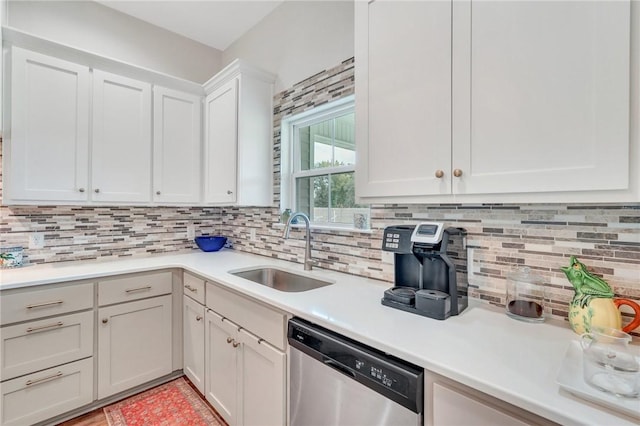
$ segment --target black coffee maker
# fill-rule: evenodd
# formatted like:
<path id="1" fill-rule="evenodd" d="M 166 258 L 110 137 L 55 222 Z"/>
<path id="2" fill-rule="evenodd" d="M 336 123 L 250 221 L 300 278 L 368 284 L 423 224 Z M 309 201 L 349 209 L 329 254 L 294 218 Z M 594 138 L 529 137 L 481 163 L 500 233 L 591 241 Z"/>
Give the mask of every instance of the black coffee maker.
<path id="1" fill-rule="evenodd" d="M 433 222 L 425 222 L 415 225 L 398 225 L 385 228 L 383 237 L 382 250 L 395 252 L 394 267 L 394 287 L 385 291 L 381 304 L 416 314 L 442 320 L 452 315 L 457 315 L 467 307 L 468 299 L 466 231 L 461 228 L 450 227 L 445 228 L 443 223 Z"/>

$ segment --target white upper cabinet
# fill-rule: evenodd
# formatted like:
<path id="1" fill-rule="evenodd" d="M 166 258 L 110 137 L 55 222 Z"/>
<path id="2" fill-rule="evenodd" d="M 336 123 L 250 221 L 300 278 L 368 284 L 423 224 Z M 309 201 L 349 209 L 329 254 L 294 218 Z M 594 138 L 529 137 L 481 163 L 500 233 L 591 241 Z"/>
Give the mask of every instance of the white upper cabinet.
<path id="1" fill-rule="evenodd" d="M 205 201 L 212 203 L 234 203 L 236 199 L 237 182 L 236 177 L 237 166 L 238 86 L 238 79 L 233 79 L 206 97 L 206 135 L 205 148 L 206 156 Z"/>
<path id="2" fill-rule="evenodd" d="M 153 90 L 154 99 L 153 170 L 153 201 L 160 203 L 199 203 L 201 195 L 201 157 L 202 153 L 201 128 L 202 97 L 161 87 L 155 86 Z"/>
<path id="3" fill-rule="evenodd" d="M 240 60 L 236 60 L 203 85 L 207 96 L 205 101 L 204 176 L 204 203 L 229 204 L 252 206 L 271 206 L 273 197 L 272 176 L 272 160 L 273 156 L 272 135 L 273 112 L 272 108 L 273 84 L 275 76 L 252 67 Z"/>
<path id="4" fill-rule="evenodd" d="M 435 176 L 438 170 L 448 173 L 451 154 L 451 4 L 443 1 L 415 2 L 401 2 L 379 0 L 372 2 L 356 2 L 356 109 L 357 189 L 359 197 L 404 195 L 409 196 L 448 193 L 451 189 L 449 180 Z"/>
<path id="5" fill-rule="evenodd" d="M 4 142 L 4 199 L 14 201 L 38 200 L 53 201 L 86 201 L 88 192 L 89 127 L 89 68 L 79 65 L 19 48 L 13 46 L 11 62 L 11 125 Z"/>
<path id="6" fill-rule="evenodd" d="M 92 200 L 99 202 L 149 202 L 151 197 L 151 84 L 100 71 L 94 69 L 93 82 L 93 105 Z"/>
<path id="7" fill-rule="evenodd" d="M 271 206 L 273 199 L 272 99 L 275 76 L 236 60 L 209 80 L 204 86 L 71 49 L 25 34 L 13 34 L 12 43 L 28 43 L 40 51 L 50 52 L 82 64 L 11 46 L 11 75 L 5 87 L 11 100 L 4 115 L 7 125 L 3 147 L 3 204 L 82 205 L 222 205 Z"/>
<path id="8" fill-rule="evenodd" d="M 460 178 L 454 180 L 454 193 L 483 193 L 604 190 L 626 189 L 629 184 L 630 6 L 628 1 L 518 2 L 474 1 L 470 2 L 454 2 L 454 86 L 453 99 L 454 115 L 452 168 L 462 170 Z"/>
<path id="9" fill-rule="evenodd" d="M 630 107 L 630 81 L 638 80 L 631 68 L 630 53 L 637 55 L 637 40 L 631 41 L 629 1 L 606 2 L 474 1 L 398 2 L 381 0 L 356 3 L 356 98 L 358 163 L 356 194 L 368 201 L 463 202 L 638 201 L 636 144 L 629 119 L 638 120 L 637 106 Z"/>

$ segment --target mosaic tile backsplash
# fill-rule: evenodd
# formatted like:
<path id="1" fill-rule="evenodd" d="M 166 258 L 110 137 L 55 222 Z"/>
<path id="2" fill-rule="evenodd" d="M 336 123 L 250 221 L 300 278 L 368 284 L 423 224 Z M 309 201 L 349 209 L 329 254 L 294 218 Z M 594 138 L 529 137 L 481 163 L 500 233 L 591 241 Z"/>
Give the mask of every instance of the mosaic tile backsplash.
<path id="1" fill-rule="evenodd" d="M 575 255 L 612 285 L 617 295 L 640 301 L 640 204 L 576 205 L 557 204 L 475 205 L 372 205 L 369 232 L 318 230 L 313 231 L 313 256 L 318 259 L 320 267 L 390 282 L 393 278 L 392 257 L 381 252 L 382 230 L 389 225 L 434 220 L 467 229 L 470 262 L 469 285 L 470 296 L 495 305 L 504 305 L 506 275 L 516 267 L 527 266 L 543 277 L 547 290 L 546 313 L 557 318 L 565 318 L 573 289 L 559 268 L 568 265 L 570 255 Z M 304 256 L 304 235 L 302 230 L 294 229 L 289 240 L 282 240 L 283 228 L 278 207 L 280 196 L 280 119 L 354 92 L 353 57 L 332 68 L 319 73 L 274 96 L 274 208 L 241 207 L 181 208 L 159 207 L 0 207 L 0 246 L 21 245 L 27 247 L 30 232 L 44 232 L 46 240 L 45 250 L 26 250 L 27 261 L 37 263 L 87 259 L 105 259 L 192 250 L 196 247 L 186 236 L 187 225 L 195 225 L 196 234 L 220 233 L 229 237 L 236 250 L 301 263 Z M 255 241 L 250 238 L 252 228 L 256 235 Z M 625 309 L 625 323 L 631 316 Z"/>

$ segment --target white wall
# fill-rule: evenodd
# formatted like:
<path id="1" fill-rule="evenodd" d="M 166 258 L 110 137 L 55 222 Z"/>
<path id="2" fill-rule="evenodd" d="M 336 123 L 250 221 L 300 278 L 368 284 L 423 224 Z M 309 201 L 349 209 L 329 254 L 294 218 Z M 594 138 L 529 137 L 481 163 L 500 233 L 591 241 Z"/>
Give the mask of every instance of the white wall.
<path id="1" fill-rule="evenodd" d="M 264 19 L 225 50 L 222 57 L 223 66 L 238 58 L 242 58 L 259 67 L 278 75 L 274 92 L 279 92 L 321 71 L 334 66 L 354 55 L 354 6 L 352 0 L 341 1 L 286 1 Z"/>
<path id="2" fill-rule="evenodd" d="M 7 25 L 24 31 L 54 41 L 94 53 L 196 82 L 202 83 L 206 81 L 221 69 L 222 52 L 218 50 L 124 14 L 92 1 L 41 1 L 9 0 Z"/>

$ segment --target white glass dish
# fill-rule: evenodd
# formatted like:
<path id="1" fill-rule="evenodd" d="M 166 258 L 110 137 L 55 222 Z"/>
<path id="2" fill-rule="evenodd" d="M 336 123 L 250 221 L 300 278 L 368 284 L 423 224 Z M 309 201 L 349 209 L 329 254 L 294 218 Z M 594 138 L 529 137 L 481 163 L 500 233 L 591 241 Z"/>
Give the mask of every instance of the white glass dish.
<path id="1" fill-rule="evenodd" d="M 579 397 L 635 418 L 640 419 L 640 399 L 636 398 L 626 398 L 618 397 L 596 389 L 586 383 L 583 377 L 583 351 L 578 341 L 572 341 L 570 343 L 556 379 L 561 388 Z"/>

